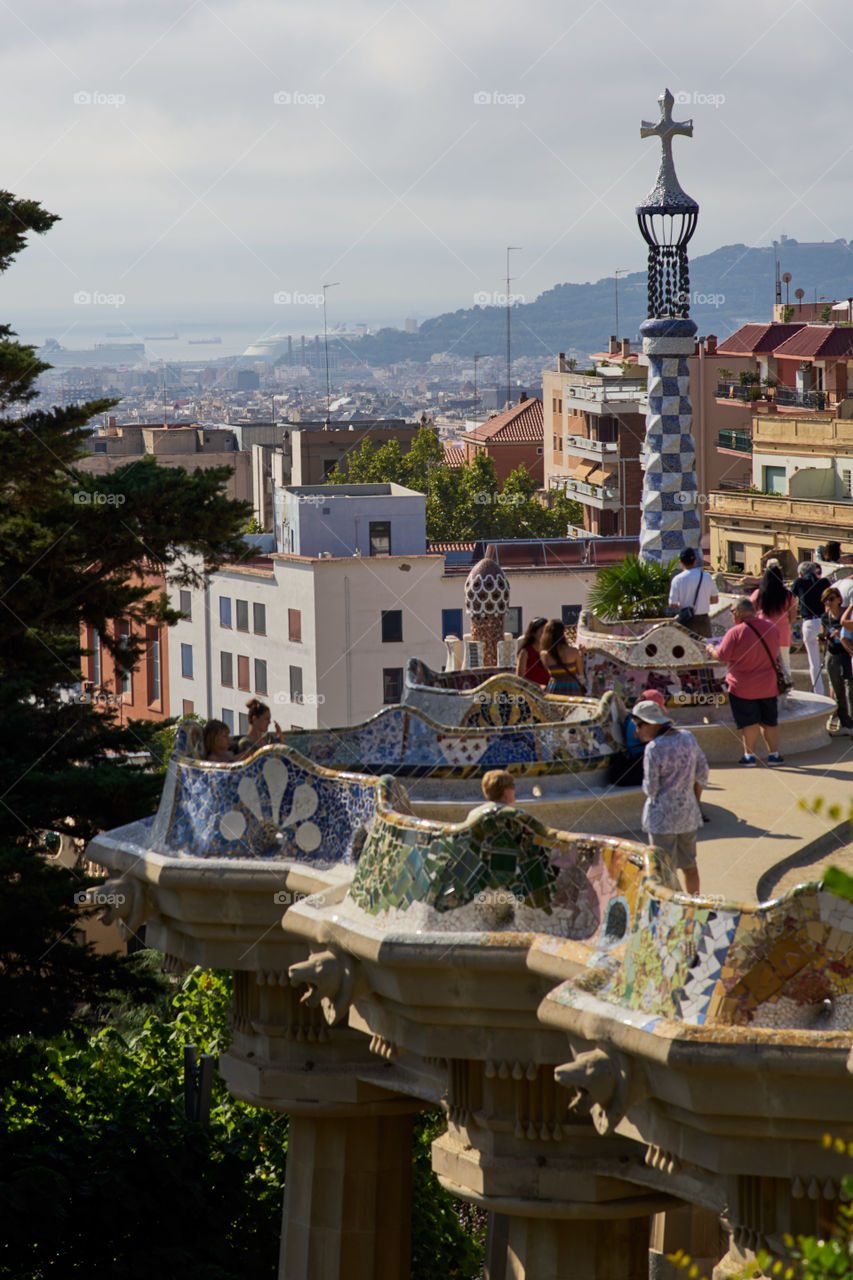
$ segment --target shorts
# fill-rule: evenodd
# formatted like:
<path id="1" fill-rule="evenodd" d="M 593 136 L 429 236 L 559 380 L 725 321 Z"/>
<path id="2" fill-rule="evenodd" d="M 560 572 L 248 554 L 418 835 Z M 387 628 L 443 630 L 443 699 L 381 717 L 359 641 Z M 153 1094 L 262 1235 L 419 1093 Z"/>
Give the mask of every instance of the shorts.
<path id="1" fill-rule="evenodd" d="M 730 692 L 729 699 L 733 718 L 738 729 L 742 729 L 755 725 L 763 725 L 767 727 L 775 727 L 778 722 L 778 700 L 776 696 L 757 699 L 744 699 Z"/>
<path id="2" fill-rule="evenodd" d="M 648 833 L 648 844 L 662 850 L 668 855 L 673 866 L 681 871 L 695 868 L 697 863 L 697 832 L 693 831 L 678 833 Z"/>

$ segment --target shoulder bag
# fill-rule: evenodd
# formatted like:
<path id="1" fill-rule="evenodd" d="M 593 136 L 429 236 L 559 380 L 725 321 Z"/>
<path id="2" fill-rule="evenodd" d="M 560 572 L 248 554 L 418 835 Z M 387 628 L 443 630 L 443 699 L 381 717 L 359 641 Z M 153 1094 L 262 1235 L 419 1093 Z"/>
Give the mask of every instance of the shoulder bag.
<path id="1" fill-rule="evenodd" d="M 777 687 L 777 695 L 783 695 L 789 692 L 793 687 L 793 682 L 784 671 L 778 660 L 774 658 L 766 642 L 760 632 L 747 621 L 745 621 L 745 625 L 759 638 L 773 666 L 776 675 Z"/>
<path id="2" fill-rule="evenodd" d="M 695 613 L 695 606 L 698 599 L 699 590 L 701 589 L 704 570 L 698 569 L 699 577 L 693 603 L 691 606 L 683 606 L 676 612 L 676 621 L 680 624 L 686 626 L 694 619 Z"/>

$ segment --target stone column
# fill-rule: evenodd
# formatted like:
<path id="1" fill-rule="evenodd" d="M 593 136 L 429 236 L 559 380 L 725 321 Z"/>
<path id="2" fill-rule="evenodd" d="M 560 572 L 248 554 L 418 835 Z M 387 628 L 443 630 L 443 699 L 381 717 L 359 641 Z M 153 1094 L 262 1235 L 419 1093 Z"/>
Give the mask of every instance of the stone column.
<path id="1" fill-rule="evenodd" d="M 695 446 L 692 434 L 692 408 L 689 396 L 689 366 L 687 357 L 694 353 L 696 326 L 692 319 L 648 319 L 641 326 L 644 353 L 648 358 L 648 410 L 646 420 L 645 463 L 640 540 L 640 559 L 666 564 L 677 558 L 688 547 L 699 551 L 701 540 L 696 471 Z"/>
<path id="2" fill-rule="evenodd" d="M 605 1219 L 562 1219 L 510 1216 L 508 1220 L 508 1236 L 504 1280 L 542 1280 L 546 1278 L 580 1280 L 649 1280 L 649 1218 Z"/>
<path id="3" fill-rule="evenodd" d="M 410 1280 L 411 1158 L 412 1115 L 299 1114 L 290 1117 L 280 1262 L 278 1280 Z"/>

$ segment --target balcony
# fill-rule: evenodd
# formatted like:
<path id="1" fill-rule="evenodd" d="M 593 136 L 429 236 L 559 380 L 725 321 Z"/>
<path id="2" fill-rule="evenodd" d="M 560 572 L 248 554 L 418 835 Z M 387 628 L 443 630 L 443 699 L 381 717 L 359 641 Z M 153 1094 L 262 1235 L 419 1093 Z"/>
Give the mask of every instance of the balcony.
<path id="1" fill-rule="evenodd" d="M 602 460 L 605 456 L 615 460 L 618 455 L 618 443 L 601 441 L 580 436 L 570 435 L 566 437 L 566 453 L 571 455 L 587 457 L 596 460 Z"/>
<path id="2" fill-rule="evenodd" d="M 750 432 L 731 430 L 718 431 L 717 448 L 745 454 L 751 454 L 753 450 L 753 438 Z"/>
<path id="3" fill-rule="evenodd" d="M 805 534 L 816 526 L 822 527 L 821 538 L 826 530 L 845 530 L 849 528 L 853 514 L 853 499 L 792 498 L 781 495 L 727 492 L 717 491 L 710 492 L 708 513 L 712 520 L 723 522 L 731 518 L 757 521 L 760 528 L 770 530 L 772 522 L 789 522 L 795 526 L 794 532 Z"/>
<path id="4" fill-rule="evenodd" d="M 723 381 L 717 383 L 716 396 L 717 400 L 733 400 L 743 402 L 751 402 L 765 397 L 765 391 L 757 384 L 742 385 L 738 382 Z"/>
<path id="5" fill-rule="evenodd" d="M 816 410 L 823 410 L 828 407 L 829 397 L 825 391 L 809 391 L 801 392 L 788 387 L 779 386 L 775 388 L 774 398 L 777 405 L 781 407 L 801 407 Z"/>
<path id="6" fill-rule="evenodd" d="M 597 484 L 573 478 L 560 479 L 556 484 L 564 490 L 566 496 L 575 498 L 583 504 L 599 510 L 618 510 L 621 505 L 619 489 L 609 484 Z"/>

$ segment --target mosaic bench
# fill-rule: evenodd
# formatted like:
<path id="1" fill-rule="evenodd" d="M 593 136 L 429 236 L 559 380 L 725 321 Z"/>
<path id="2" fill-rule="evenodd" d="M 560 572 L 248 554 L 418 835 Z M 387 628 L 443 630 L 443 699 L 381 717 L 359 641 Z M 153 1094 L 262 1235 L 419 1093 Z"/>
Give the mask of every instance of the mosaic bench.
<path id="1" fill-rule="evenodd" d="M 348 898 L 358 909 L 374 917 L 383 914 L 391 926 L 422 931 L 541 931 L 584 942 L 589 947 L 608 947 L 624 938 L 633 921 L 639 889 L 652 855 L 654 875 L 674 884 L 669 868 L 658 863 L 656 852 L 631 842 L 552 830 L 518 808 L 488 803 L 476 807 L 462 823 L 438 823 L 398 812 L 395 804 L 391 778 L 379 779 L 376 815 L 349 890 Z"/>
<path id="2" fill-rule="evenodd" d="M 587 972 L 563 985 L 554 997 L 557 1002 L 578 1008 L 607 1007 L 611 1017 L 615 1005 L 623 1019 L 645 1031 L 658 1031 L 665 1022 L 707 1030 L 709 1038 L 725 1029 L 725 1037 L 769 1039 L 776 1032 L 801 1031 L 820 1035 L 853 1025 L 853 905 L 812 883 L 799 886 L 778 899 L 762 904 L 742 904 L 707 898 L 690 898 L 645 880 L 626 940 L 618 950 L 593 956 Z"/>
<path id="3" fill-rule="evenodd" d="M 659 621 L 641 633 L 621 634 L 600 631 L 597 619 L 594 624 L 590 613 L 583 613 L 578 626 L 577 642 L 583 656 L 583 675 L 589 697 L 601 696 L 606 690 L 613 690 L 628 706 L 632 705 L 646 688 L 654 688 L 663 693 L 669 706 L 697 705 L 724 705 L 727 701 L 723 665 L 710 663 L 705 650 L 705 641 L 697 638 L 673 620 Z"/>
<path id="4" fill-rule="evenodd" d="M 420 710 L 437 722 L 447 726 L 478 727 L 501 725 L 548 723 L 562 720 L 577 705 L 589 715 L 599 708 L 597 700 L 546 696 L 541 688 L 522 678 L 507 672 L 489 674 L 482 682 L 465 689 L 437 686 L 434 682 L 436 674 L 418 659 L 409 659 L 401 704 Z M 417 683 L 418 675 L 427 675 L 424 683 Z M 466 672 L 453 672 L 453 676 L 470 674 Z"/>
<path id="5" fill-rule="evenodd" d="M 597 702 L 586 701 L 580 709 L 583 719 L 545 724 L 493 725 L 477 728 L 441 725 L 416 708 L 389 706 L 361 725 L 331 730 L 297 730 L 283 734 L 283 744 L 322 767 L 371 774 L 388 773 L 404 777 L 475 778 L 496 767 L 520 774 L 571 773 L 602 768 L 610 754 L 621 745 L 621 726 L 625 708 L 609 693 Z"/>
<path id="6" fill-rule="evenodd" d="M 328 771 L 285 747 L 265 746 L 247 760 L 226 764 L 201 761 L 201 724 L 187 720 L 180 724 L 158 812 L 152 827 L 150 847 L 163 852 L 208 856 L 289 858 L 320 865 L 350 860 L 356 855 L 375 811 L 376 779 Z"/>

